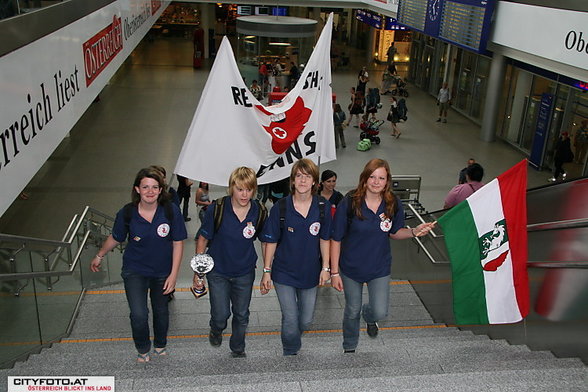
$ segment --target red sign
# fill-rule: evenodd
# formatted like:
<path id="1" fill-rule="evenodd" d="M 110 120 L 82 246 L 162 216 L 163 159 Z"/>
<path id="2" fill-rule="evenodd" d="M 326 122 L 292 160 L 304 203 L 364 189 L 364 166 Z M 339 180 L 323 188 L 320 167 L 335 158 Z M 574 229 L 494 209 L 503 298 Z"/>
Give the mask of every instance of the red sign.
<path id="1" fill-rule="evenodd" d="M 84 62 L 85 68 L 86 84 L 87 88 L 93 81 L 107 66 L 112 60 L 123 48 L 123 39 L 121 18 L 115 15 L 111 24 L 107 26 L 83 44 Z"/>

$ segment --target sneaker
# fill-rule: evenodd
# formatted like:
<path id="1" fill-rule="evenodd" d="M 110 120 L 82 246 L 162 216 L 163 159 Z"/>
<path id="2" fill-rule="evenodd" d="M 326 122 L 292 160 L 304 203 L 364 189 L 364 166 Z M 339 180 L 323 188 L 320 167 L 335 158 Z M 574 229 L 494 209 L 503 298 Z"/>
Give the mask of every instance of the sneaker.
<path id="1" fill-rule="evenodd" d="M 547 181 L 550 182 L 555 182 L 558 180 L 554 177 L 549 178 Z"/>
<path id="2" fill-rule="evenodd" d="M 345 348 L 344 353 L 355 353 L 355 349 L 346 349 Z"/>
<path id="3" fill-rule="evenodd" d="M 562 176 L 562 180 L 565 180 L 567 176 L 567 173 L 563 173 Z"/>
<path id="4" fill-rule="evenodd" d="M 367 333 L 369 337 L 373 338 L 377 337 L 379 328 L 377 323 L 367 323 Z"/>
<path id="5" fill-rule="evenodd" d="M 222 342 L 222 333 L 216 333 L 211 330 L 210 329 L 209 336 L 209 342 L 211 346 L 216 347 L 217 347 L 221 346 Z"/>
<path id="6" fill-rule="evenodd" d="M 439 118 L 435 121 L 437 122 L 441 122 L 441 118 Z"/>
<path id="7" fill-rule="evenodd" d="M 236 358 L 246 358 L 246 353 L 243 351 L 238 352 L 232 351 L 231 353 L 231 357 Z"/>

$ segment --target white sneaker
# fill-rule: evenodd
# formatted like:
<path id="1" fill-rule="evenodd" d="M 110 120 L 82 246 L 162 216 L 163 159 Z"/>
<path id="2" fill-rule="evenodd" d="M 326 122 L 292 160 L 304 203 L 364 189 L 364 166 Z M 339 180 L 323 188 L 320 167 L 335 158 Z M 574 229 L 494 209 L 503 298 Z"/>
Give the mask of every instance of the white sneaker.
<path id="1" fill-rule="evenodd" d="M 554 177 L 552 177 L 548 179 L 548 182 L 555 182 L 558 180 Z"/>
<path id="2" fill-rule="evenodd" d="M 562 178 L 562 180 L 565 180 L 567 176 L 567 173 L 563 173 Z"/>

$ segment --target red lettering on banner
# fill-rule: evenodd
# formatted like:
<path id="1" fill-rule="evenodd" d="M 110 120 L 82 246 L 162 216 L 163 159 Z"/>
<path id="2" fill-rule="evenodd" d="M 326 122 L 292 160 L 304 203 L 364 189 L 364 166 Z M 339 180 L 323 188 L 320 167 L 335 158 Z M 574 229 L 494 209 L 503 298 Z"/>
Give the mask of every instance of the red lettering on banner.
<path id="1" fill-rule="evenodd" d="M 122 24 L 121 18 L 114 15 L 112 24 L 107 26 L 83 44 L 84 63 L 85 67 L 86 84 L 87 88 L 94 80 L 107 66 L 118 53 L 122 51 L 123 47 Z"/>
<path id="2" fill-rule="evenodd" d="M 162 1 L 160 0 L 151 0 L 151 14 L 154 15 L 161 6 L 162 5 Z"/>

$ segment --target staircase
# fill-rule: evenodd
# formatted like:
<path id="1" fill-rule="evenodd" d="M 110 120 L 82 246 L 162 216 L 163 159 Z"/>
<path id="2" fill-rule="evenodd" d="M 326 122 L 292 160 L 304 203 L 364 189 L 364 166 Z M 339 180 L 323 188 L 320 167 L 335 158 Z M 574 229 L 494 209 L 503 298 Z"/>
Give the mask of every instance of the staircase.
<path id="1" fill-rule="evenodd" d="M 255 295 L 252 304 L 252 331 L 247 338 L 247 358 L 231 358 L 227 336 L 220 348 L 212 348 L 207 342 L 208 299 L 195 301 L 188 292 L 178 292 L 173 303 L 168 357 L 154 358 L 148 364 L 137 364 L 124 302 L 124 294 L 118 292 L 86 296 L 71 336 L 8 370 L 0 370 L 0 390 L 6 390 L 6 376 L 97 375 L 115 377 L 116 391 L 265 391 L 465 391 L 588 391 L 588 368 L 578 359 L 560 359 L 545 351 L 533 352 L 525 346 L 513 346 L 502 340 L 491 340 L 486 336 L 463 331 L 414 316 L 423 309 L 410 285 L 391 286 L 392 305 L 389 320 L 382 322 L 379 336 L 373 340 L 362 331 L 357 353 L 347 354 L 342 353 L 340 325 L 342 296 L 330 289 L 322 289 L 318 299 L 314 330 L 305 334 L 299 356 L 283 357 L 279 333 L 279 318 L 270 323 L 264 322 L 263 315 L 270 314 L 275 319 L 276 297 Z M 404 302 L 399 308 L 395 298 Z M 400 308 L 412 310 L 403 313 Z"/>

